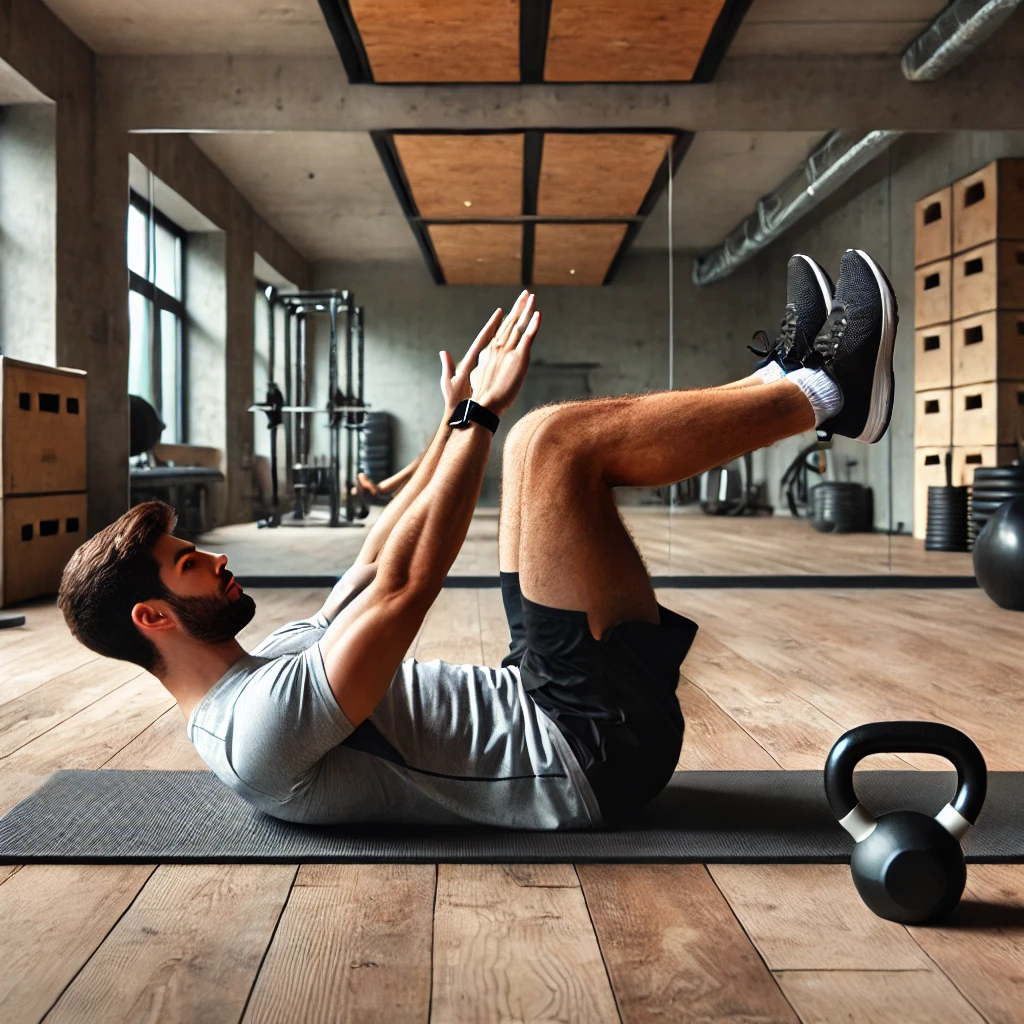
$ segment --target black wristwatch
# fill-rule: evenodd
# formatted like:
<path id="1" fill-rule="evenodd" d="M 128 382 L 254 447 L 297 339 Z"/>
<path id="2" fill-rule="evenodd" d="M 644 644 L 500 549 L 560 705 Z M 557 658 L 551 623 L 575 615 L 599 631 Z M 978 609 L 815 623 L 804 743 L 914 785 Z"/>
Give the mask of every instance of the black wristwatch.
<path id="1" fill-rule="evenodd" d="M 460 402 L 456 407 L 451 418 L 448 422 L 449 426 L 455 429 L 465 429 L 472 423 L 477 423 L 488 429 L 493 435 L 496 431 L 500 422 L 499 417 L 483 406 L 469 398 Z"/>

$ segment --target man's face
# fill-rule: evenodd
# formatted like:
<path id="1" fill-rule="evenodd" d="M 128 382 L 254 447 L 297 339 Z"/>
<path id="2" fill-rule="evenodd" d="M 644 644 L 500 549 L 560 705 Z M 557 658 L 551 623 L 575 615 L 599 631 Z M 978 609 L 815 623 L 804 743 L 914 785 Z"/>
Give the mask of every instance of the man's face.
<path id="1" fill-rule="evenodd" d="M 256 604 L 242 589 L 228 569 L 226 556 L 198 550 L 194 544 L 164 533 L 153 548 L 153 555 L 159 566 L 160 578 L 168 593 L 164 598 L 175 613 L 185 632 L 195 640 L 205 643 L 221 643 L 231 639 L 252 620 Z"/>

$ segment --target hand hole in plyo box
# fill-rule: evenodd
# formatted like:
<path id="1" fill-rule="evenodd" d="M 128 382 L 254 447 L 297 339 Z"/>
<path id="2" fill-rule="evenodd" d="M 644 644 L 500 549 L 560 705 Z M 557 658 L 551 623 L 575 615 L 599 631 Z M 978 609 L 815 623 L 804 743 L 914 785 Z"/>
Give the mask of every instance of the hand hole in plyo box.
<path id="1" fill-rule="evenodd" d="M 941 205 L 938 201 L 930 204 L 924 209 L 923 216 L 923 223 L 926 225 L 933 223 L 941 219 L 942 214 Z"/>
<path id="2" fill-rule="evenodd" d="M 22 541 L 32 541 L 34 532 L 32 524 L 24 524 L 21 528 L 21 537 Z"/>
<path id="3" fill-rule="evenodd" d="M 59 519 L 52 519 L 50 520 L 42 520 L 39 525 L 39 533 L 41 537 L 54 536 L 59 534 Z"/>
<path id="4" fill-rule="evenodd" d="M 19 392 L 19 409 L 25 411 L 31 411 L 31 394 L 27 392 Z"/>
<path id="5" fill-rule="evenodd" d="M 924 290 L 931 290 L 940 286 L 940 274 L 936 272 L 926 276 L 924 280 Z"/>
<path id="6" fill-rule="evenodd" d="M 964 208 L 973 205 L 984 200 L 985 196 L 985 185 L 983 181 L 978 181 L 967 188 L 964 193 Z"/>
<path id="7" fill-rule="evenodd" d="M 975 326 L 964 329 L 964 345 L 970 345 L 980 343 L 984 341 L 984 334 L 983 325 Z"/>
<path id="8" fill-rule="evenodd" d="M 938 350 L 941 344 L 939 335 L 931 335 L 929 336 L 925 336 L 923 343 L 924 351 L 929 351 Z"/>
<path id="9" fill-rule="evenodd" d="M 970 465 L 982 465 L 982 455 L 979 453 L 974 453 L 965 455 L 965 464 Z"/>
<path id="10" fill-rule="evenodd" d="M 45 393 L 38 393 L 39 409 L 41 412 L 54 413 L 59 413 L 60 409 L 60 398 L 59 394 Z"/>
<path id="11" fill-rule="evenodd" d="M 79 415 L 79 399 L 76 397 L 68 397 L 66 400 L 66 410 L 68 414 L 75 415 Z"/>
<path id="12" fill-rule="evenodd" d="M 936 454 L 926 455 L 924 462 L 926 466 L 936 465 L 940 465 L 940 457 Z"/>
<path id="13" fill-rule="evenodd" d="M 982 399 L 982 395 L 977 394 L 975 395 L 969 395 L 965 396 L 965 410 L 974 410 L 982 408 L 983 401 Z"/>
<path id="14" fill-rule="evenodd" d="M 964 263 L 964 276 L 972 276 L 983 272 L 984 268 L 984 261 L 981 257 L 968 260 Z"/>
<path id="15" fill-rule="evenodd" d="M 1018 265 L 1024 265 L 1024 250 L 1017 250 L 1016 255 L 1016 261 Z"/>
<path id="16" fill-rule="evenodd" d="M 76 517 L 69 517 L 66 521 L 66 527 L 65 532 L 69 534 L 79 532 L 79 519 Z"/>
<path id="17" fill-rule="evenodd" d="M 935 414 L 940 412 L 940 405 L 939 400 L 935 399 L 925 400 L 924 409 L 925 414 Z"/>

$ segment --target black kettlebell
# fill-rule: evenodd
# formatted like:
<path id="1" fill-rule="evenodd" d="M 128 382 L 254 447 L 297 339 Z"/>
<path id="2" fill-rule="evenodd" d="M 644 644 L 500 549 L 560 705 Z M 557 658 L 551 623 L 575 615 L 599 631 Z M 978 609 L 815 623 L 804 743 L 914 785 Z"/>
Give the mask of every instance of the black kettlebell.
<path id="1" fill-rule="evenodd" d="M 949 914 L 959 902 L 966 882 L 966 867 L 960 840 L 977 819 L 986 796 L 987 770 L 983 756 L 971 739 L 953 727 L 931 722 L 899 721 L 864 724 L 847 732 L 834 745 L 825 764 L 824 780 L 827 799 L 840 824 L 857 842 L 850 862 L 854 883 L 865 904 L 880 917 L 906 924 L 934 923 Z M 957 794 L 935 817 L 919 811 L 895 811 L 876 818 L 857 800 L 853 783 L 854 767 L 867 755 L 885 752 L 913 752 L 937 754 L 949 760 L 957 770 Z"/>

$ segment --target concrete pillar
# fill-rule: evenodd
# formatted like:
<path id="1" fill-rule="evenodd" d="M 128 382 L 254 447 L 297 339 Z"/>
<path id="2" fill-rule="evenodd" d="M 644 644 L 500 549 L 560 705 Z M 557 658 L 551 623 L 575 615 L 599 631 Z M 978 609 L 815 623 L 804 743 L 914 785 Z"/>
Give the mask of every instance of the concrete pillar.
<path id="1" fill-rule="evenodd" d="M 233 197 L 232 227 L 227 236 L 226 271 L 226 296 L 227 328 L 225 358 L 226 377 L 223 398 L 225 422 L 225 450 L 228 482 L 226 510 L 227 522 L 251 521 L 254 495 L 253 465 L 254 415 L 247 410 L 253 399 L 254 330 L 254 255 L 252 213 L 240 197 Z"/>
<path id="2" fill-rule="evenodd" d="M 57 213 L 56 156 L 56 106 L 41 104 L 0 107 L 0 354 L 50 366 L 56 364 L 56 235 Z"/>
<path id="3" fill-rule="evenodd" d="M 221 231 L 189 234 L 186 271 L 188 371 L 187 388 L 187 443 L 218 448 L 223 454 L 220 468 L 230 480 L 230 469 L 227 458 L 227 420 L 225 402 L 227 371 L 226 359 L 228 328 L 226 285 L 227 237 Z M 227 522 L 226 488 L 216 487 L 211 497 L 211 516 L 214 526 Z"/>

